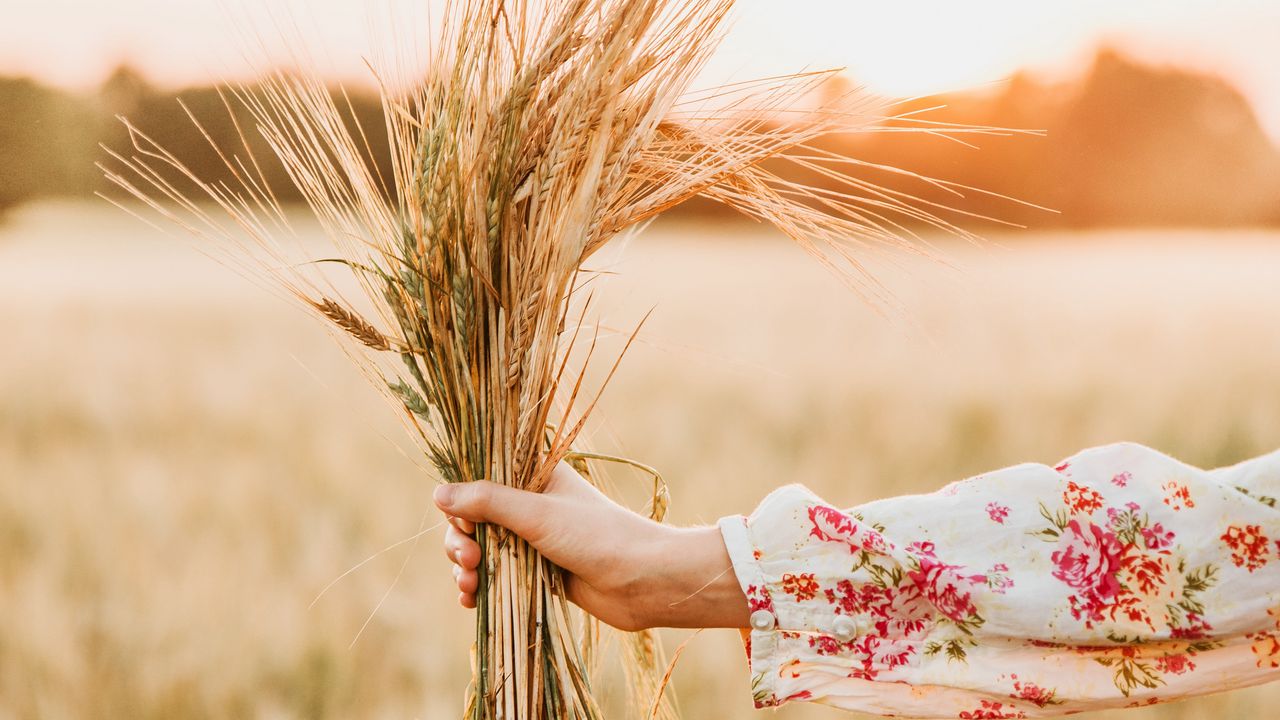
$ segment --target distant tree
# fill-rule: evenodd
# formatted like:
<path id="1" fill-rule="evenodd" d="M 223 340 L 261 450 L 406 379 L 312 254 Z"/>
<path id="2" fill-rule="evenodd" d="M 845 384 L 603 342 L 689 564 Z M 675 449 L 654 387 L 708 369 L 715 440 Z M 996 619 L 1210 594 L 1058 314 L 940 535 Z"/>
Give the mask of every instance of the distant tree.
<path id="1" fill-rule="evenodd" d="M 1258 224 L 1270 220 L 1280 199 L 1280 156 L 1262 129 L 1249 103 L 1236 89 L 1220 78 L 1138 64 L 1113 51 L 1102 51 L 1065 114 L 1055 123 L 1053 171 L 1063 179 L 1063 208 L 1068 220 L 1076 224 L 1116 223 L 1171 224 Z"/>
<path id="2" fill-rule="evenodd" d="M 157 90 L 153 87 L 141 72 L 129 65 L 125 64 L 117 67 L 99 87 L 97 95 L 97 104 L 100 111 L 113 119 L 117 116 L 134 116 L 140 109 L 144 100 L 157 94 Z"/>
<path id="3" fill-rule="evenodd" d="M 7 207 L 36 196 L 64 194 L 85 194 L 93 185 L 94 172 L 91 163 L 101 124 L 99 115 L 81 98 L 42 86 L 29 79 L 0 79 L 0 108 L 4 109 L 0 123 L 0 207 Z"/>

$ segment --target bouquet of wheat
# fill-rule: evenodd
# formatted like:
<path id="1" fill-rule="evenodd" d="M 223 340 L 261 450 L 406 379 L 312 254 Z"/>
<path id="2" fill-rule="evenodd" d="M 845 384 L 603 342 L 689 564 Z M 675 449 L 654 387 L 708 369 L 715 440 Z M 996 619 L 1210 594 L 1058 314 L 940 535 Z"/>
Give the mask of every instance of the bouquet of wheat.
<path id="1" fill-rule="evenodd" d="M 862 292 L 877 290 L 861 263 L 866 251 L 916 247 L 909 228 L 923 223 L 960 232 L 912 197 L 859 178 L 860 163 L 824 150 L 818 140 L 829 133 L 886 129 L 883 105 L 841 96 L 819 106 L 811 101 L 831 73 L 805 73 L 691 93 L 689 86 L 716 45 L 734 0 L 456 0 L 446 7 L 445 36 L 432 46 L 426 74 L 411 76 L 392 63 L 376 69 L 390 151 L 390 178 L 379 172 L 368 137 L 343 97 L 306 69 L 270 73 L 258 84 L 232 88 L 225 99 L 240 140 L 231 148 L 205 133 L 235 182 L 205 181 L 127 120 L 133 151 L 112 154 L 104 169 L 108 178 L 164 218 L 231 251 L 227 257 L 252 275 L 265 277 L 329 321 L 363 351 L 353 354 L 401 408 L 442 482 L 484 479 L 538 491 L 561 459 L 581 459 L 580 434 L 602 387 L 586 387 L 581 365 L 568 362 L 579 346 L 594 347 L 594 334 L 583 331 L 574 296 L 591 275 L 582 264 L 617 235 L 697 195 L 776 226 Z M 557 569 L 502 528 L 480 526 L 477 536 L 482 549 L 473 673 L 465 716 L 474 720 L 602 717 L 590 690 L 597 628 L 570 609 Z M 280 162 L 335 246 L 306 263 L 288 248 L 297 235 L 261 168 L 264 162 Z M 655 636 L 631 635 L 632 683 L 646 717 L 672 717 Z M 353 274 L 367 297 L 349 301 L 320 269 L 323 262 Z M 265 139 L 275 158 L 253 153 L 250 139 Z M 658 487 L 652 509 L 659 515 L 666 504 Z"/>

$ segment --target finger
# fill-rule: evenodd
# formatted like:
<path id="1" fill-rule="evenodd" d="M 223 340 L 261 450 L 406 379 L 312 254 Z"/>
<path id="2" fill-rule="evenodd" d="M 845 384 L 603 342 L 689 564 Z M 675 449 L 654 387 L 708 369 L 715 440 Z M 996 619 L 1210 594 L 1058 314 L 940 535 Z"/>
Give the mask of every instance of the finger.
<path id="1" fill-rule="evenodd" d="M 478 566 L 480 559 L 480 549 L 475 540 L 451 525 L 446 530 L 444 544 L 446 557 L 465 569 L 473 569 Z"/>
<path id="2" fill-rule="evenodd" d="M 449 523 L 463 532 L 468 535 L 472 535 L 475 531 L 475 527 L 474 523 L 468 520 L 454 516 L 448 516 Z"/>
<path id="3" fill-rule="evenodd" d="M 475 609 L 476 605 L 476 599 L 474 594 L 460 593 L 458 597 L 458 601 L 461 606 L 468 609 Z"/>
<path id="4" fill-rule="evenodd" d="M 543 495 L 485 481 L 443 484 L 437 487 L 434 498 L 437 506 L 447 514 L 474 522 L 491 522 L 506 528 L 536 545 L 540 540 L 546 518 L 554 508 L 553 501 Z"/>
<path id="5" fill-rule="evenodd" d="M 580 502 L 606 503 L 616 505 L 612 500 L 565 461 L 561 460 L 554 469 L 544 495 L 550 498 L 565 498 Z"/>
<path id="6" fill-rule="evenodd" d="M 553 470 L 547 488 L 547 493 L 555 495 L 580 496 L 592 496 L 598 492 L 594 486 L 568 463 L 562 459 Z"/>
<path id="7" fill-rule="evenodd" d="M 478 566 L 480 558 L 480 549 L 474 539 L 450 525 L 446 530 L 444 544 L 446 557 L 464 569 L 473 569 Z"/>
<path id="8" fill-rule="evenodd" d="M 458 567 L 454 577 L 459 590 L 464 593 L 474 595 L 478 588 L 478 572 L 475 570 L 469 570 Z"/>

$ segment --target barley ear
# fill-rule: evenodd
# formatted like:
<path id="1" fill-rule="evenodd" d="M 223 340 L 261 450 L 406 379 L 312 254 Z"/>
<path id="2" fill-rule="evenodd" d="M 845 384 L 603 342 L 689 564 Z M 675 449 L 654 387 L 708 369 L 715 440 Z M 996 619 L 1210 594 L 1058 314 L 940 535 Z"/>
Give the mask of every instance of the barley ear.
<path id="1" fill-rule="evenodd" d="M 379 351 L 387 351 L 391 349 L 391 343 L 388 338 L 379 331 L 369 322 L 351 310 L 327 298 L 318 301 L 307 299 L 308 304 L 336 325 L 367 347 Z"/>

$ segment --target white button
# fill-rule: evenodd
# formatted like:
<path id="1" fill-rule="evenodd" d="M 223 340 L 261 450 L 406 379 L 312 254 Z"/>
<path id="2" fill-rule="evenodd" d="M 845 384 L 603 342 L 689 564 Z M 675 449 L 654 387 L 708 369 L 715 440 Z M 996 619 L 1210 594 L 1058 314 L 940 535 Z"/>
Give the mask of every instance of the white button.
<path id="1" fill-rule="evenodd" d="M 750 624 L 755 630 L 766 631 L 772 629 L 775 623 L 775 618 L 773 614 L 767 610 L 760 609 L 752 613 L 750 617 Z"/>
<path id="2" fill-rule="evenodd" d="M 848 642 L 854 639 L 858 633 L 858 628 L 853 619 L 844 616 L 840 616 L 833 622 L 833 635 L 842 642 Z"/>

